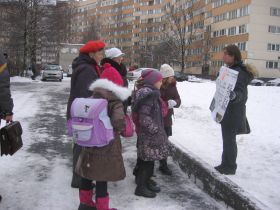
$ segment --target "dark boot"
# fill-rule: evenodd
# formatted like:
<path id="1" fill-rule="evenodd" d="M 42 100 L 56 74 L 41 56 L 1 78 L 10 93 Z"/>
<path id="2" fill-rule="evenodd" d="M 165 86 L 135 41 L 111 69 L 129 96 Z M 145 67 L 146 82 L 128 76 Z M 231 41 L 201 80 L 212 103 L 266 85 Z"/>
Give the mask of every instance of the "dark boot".
<path id="1" fill-rule="evenodd" d="M 0 197 L 0 203 L 2 199 L 2 198 L 1 194 Z"/>
<path id="2" fill-rule="evenodd" d="M 236 172 L 236 167 L 229 167 L 221 164 L 221 165 L 214 167 L 219 173 L 227 175 L 234 175 Z"/>
<path id="3" fill-rule="evenodd" d="M 135 191 L 135 195 L 140 196 L 146 197 L 148 198 L 152 198 L 156 197 L 156 193 L 147 188 L 147 182 L 149 178 L 148 176 L 148 172 L 144 167 L 140 167 L 138 172 L 137 181 L 137 186 Z"/>
<path id="4" fill-rule="evenodd" d="M 161 191 L 160 187 L 158 187 L 156 183 L 151 179 L 150 178 L 147 182 L 147 188 L 151 191 L 157 193 L 159 193 Z"/>
<path id="5" fill-rule="evenodd" d="M 92 200 L 93 194 L 93 190 L 79 190 L 80 205 L 79 206 L 78 210 L 96 210 L 96 205 L 94 201 Z"/>
<path id="6" fill-rule="evenodd" d="M 168 175 L 171 176 L 172 175 L 172 171 L 168 168 L 167 163 L 167 159 L 162 159 L 164 160 L 160 160 L 160 165 L 159 169 L 164 175 Z"/>

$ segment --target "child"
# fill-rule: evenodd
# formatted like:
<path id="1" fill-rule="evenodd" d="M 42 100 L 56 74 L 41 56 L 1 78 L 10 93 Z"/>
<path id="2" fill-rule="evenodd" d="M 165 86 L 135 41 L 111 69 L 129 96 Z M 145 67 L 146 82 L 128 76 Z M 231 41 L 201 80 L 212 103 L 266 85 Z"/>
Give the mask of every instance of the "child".
<path id="1" fill-rule="evenodd" d="M 107 190 L 107 181 L 117 181 L 125 178 L 125 170 L 122 155 L 122 150 L 120 138 L 120 133 L 125 127 L 123 105 L 122 101 L 126 100 L 131 95 L 131 91 L 127 88 L 123 87 L 123 81 L 119 73 L 109 64 L 104 64 L 104 70 L 97 81 L 93 82 L 89 89 L 93 92 L 92 98 L 102 98 L 108 100 L 108 115 L 110 118 L 111 123 L 114 129 L 114 139 L 107 145 L 103 147 L 84 147 L 81 153 L 76 167 L 76 171 L 82 178 L 79 192 L 80 196 L 80 203 L 79 210 L 114 210 L 109 207 L 109 196 Z M 96 203 L 92 200 L 93 192 L 92 180 L 96 180 Z"/>
<path id="2" fill-rule="evenodd" d="M 173 135 L 172 134 L 172 116 L 174 113 L 173 108 L 177 108 L 181 105 L 181 101 L 176 85 L 176 81 L 174 78 L 174 72 L 173 68 L 169 65 L 167 64 L 163 64 L 160 68 L 160 72 L 162 73 L 163 79 L 162 85 L 160 90 L 161 94 L 161 98 L 166 102 L 168 103 L 168 112 L 167 116 L 164 117 L 164 128 L 166 133 L 168 137 Z M 172 171 L 168 168 L 167 163 L 167 159 L 163 159 L 161 160 L 160 161 L 160 165 L 159 169 L 163 174 L 168 175 L 172 175 Z"/>
<path id="3" fill-rule="evenodd" d="M 138 166 L 136 180 L 137 188 L 136 186 L 135 195 L 151 198 L 156 197 L 156 193 L 161 190 L 151 182 L 150 179 L 153 174 L 154 162 L 156 160 L 166 159 L 169 154 L 169 146 L 167 136 L 164 130 L 162 111 L 160 99 L 160 88 L 162 81 L 162 76 L 160 72 L 154 70 L 149 69 L 142 71 L 141 76 L 143 84 L 132 96 L 132 111 L 137 114 L 138 123 L 136 123 L 137 137 L 137 146 Z"/>

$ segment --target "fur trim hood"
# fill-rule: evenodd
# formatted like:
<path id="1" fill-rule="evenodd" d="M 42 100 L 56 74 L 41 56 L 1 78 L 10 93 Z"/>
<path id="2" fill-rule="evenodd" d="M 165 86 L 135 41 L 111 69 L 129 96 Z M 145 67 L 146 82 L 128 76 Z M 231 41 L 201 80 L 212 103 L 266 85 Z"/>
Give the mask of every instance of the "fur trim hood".
<path id="1" fill-rule="evenodd" d="M 93 91 L 97 89 L 104 89 L 109 91 L 113 93 L 114 93 L 114 95 L 122 101 L 124 101 L 128 99 L 131 95 L 131 93 L 132 91 L 126 87 L 123 87 L 119 86 L 112 82 L 106 79 L 98 79 L 92 83 L 89 88 L 90 91 Z"/>

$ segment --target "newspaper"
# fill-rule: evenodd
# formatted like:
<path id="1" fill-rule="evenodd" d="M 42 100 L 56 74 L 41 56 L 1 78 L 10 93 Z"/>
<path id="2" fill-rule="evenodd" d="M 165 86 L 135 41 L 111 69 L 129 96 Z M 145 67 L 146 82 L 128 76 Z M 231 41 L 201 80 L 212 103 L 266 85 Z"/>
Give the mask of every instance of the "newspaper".
<path id="1" fill-rule="evenodd" d="M 231 69 L 224 66 L 222 66 L 219 71 L 219 75 L 216 81 L 216 91 L 212 101 L 210 105 L 210 110 L 213 118 L 218 124 L 222 121 L 230 99 L 229 98 L 230 92 L 234 90 L 239 72 Z"/>

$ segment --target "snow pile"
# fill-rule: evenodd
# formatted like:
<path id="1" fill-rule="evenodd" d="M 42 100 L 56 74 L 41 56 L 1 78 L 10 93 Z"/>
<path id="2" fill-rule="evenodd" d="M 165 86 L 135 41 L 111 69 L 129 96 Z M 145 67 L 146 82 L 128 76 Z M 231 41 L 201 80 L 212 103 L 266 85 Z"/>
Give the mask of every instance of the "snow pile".
<path id="1" fill-rule="evenodd" d="M 280 87 L 257 87 L 249 86 L 249 95 L 247 105 L 247 115 L 252 131 L 250 135 L 241 135 L 237 137 L 238 147 L 238 156 L 237 160 L 238 168 L 235 176 L 227 176 L 233 181 L 265 204 L 273 209 L 278 209 L 280 205 L 280 197 L 279 193 L 280 183 L 280 134 L 279 130 L 280 120 Z M 222 151 L 222 138 L 220 125 L 213 121 L 209 110 L 209 106 L 215 91 L 215 83 L 210 81 L 203 83 L 192 83 L 186 82 L 178 83 L 178 88 L 182 101 L 181 107 L 175 110 L 175 116 L 173 130 L 173 136 L 169 139 L 184 151 L 184 147 L 189 150 L 209 164 L 213 166 L 220 164 Z"/>

